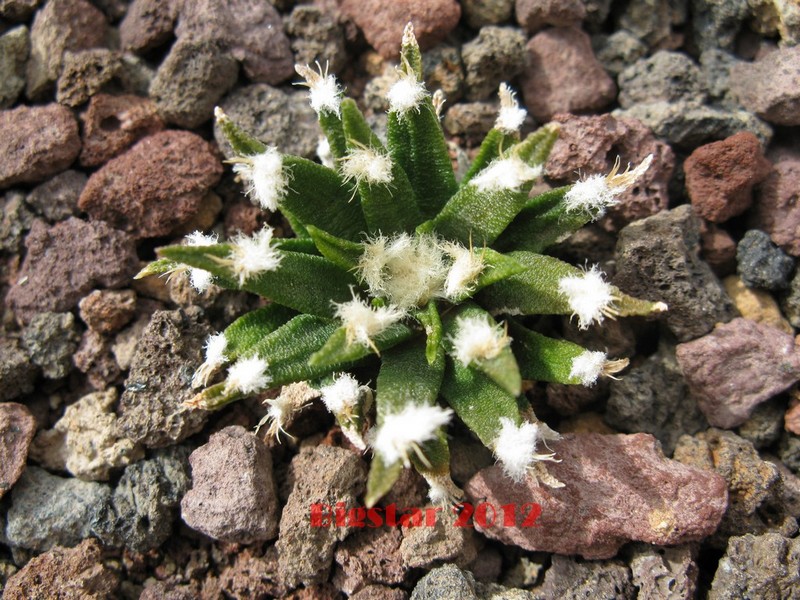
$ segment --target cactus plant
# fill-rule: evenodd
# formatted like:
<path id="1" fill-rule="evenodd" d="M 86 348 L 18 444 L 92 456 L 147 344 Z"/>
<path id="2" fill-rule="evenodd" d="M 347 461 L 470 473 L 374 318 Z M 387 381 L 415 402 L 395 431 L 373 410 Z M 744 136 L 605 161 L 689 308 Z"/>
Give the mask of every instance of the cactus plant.
<path id="1" fill-rule="evenodd" d="M 385 145 L 372 130 L 352 99 L 347 100 L 333 75 L 299 66 L 325 137 L 323 164 L 283 154 L 248 135 L 218 109 L 216 120 L 237 154 L 234 167 L 252 199 L 269 211 L 280 210 L 294 229 L 295 238 L 277 238 L 268 226 L 250 237 L 240 236 L 222 243 L 213 235 L 191 234 L 185 244 L 166 247 L 138 276 L 186 271 L 198 291 L 213 285 L 256 293 L 270 301 L 207 340 L 205 362 L 195 374 L 193 385 L 202 389 L 189 404 L 209 410 L 277 386 L 284 386 L 278 398 L 267 401 L 271 433 L 282 435 L 289 419 L 318 394 L 355 447 L 373 453 L 365 503 L 372 505 L 387 492 L 404 467 L 413 466 L 428 480 L 432 502 L 449 501 L 460 493 L 450 476 L 446 426 L 456 414 L 495 455 L 512 480 L 534 477 L 551 486 L 563 485 L 548 474 L 543 462 L 556 459 L 546 443 L 559 435 L 537 419 L 522 391 L 523 379 L 593 386 L 598 378 L 619 372 L 628 363 L 530 330 L 528 315 L 572 315 L 581 329 L 617 316 L 652 314 L 666 309 L 665 305 L 632 298 L 607 282 L 596 267 L 578 268 L 544 253 L 548 247 L 599 216 L 648 168 L 650 157 L 632 170 L 588 177 L 577 183 L 530 196 L 559 130 L 547 124 L 521 141 L 519 131 L 526 114 L 507 85 L 500 86 L 500 115 L 462 179 L 457 181 L 439 120 L 443 97 L 428 92 L 422 82 L 420 50 L 409 24 L 403 37 L 398 79 L 389 92 L 388 134 Z M 210 384 L 225 366 L 224 380 Z"/>

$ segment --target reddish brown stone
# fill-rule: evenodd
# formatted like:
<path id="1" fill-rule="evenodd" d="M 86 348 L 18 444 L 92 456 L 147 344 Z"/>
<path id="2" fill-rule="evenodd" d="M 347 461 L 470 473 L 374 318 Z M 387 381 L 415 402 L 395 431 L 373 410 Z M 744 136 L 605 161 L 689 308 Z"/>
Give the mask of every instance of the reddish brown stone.
<path id="1" fill-rule="evenodd" d="M 702 221 L 700 229 L 702 253 L 702 257 L 712 268 L 717 275 L 721 277 L 736 272 L 736 243 L 728 232 L 712 224 Z"/>
<path id="2" fill-rule="evenodd" d="M 800 153 L 796 150 L 782 150 L 768 157 L 773 160 L 773 170 L 760 187 L 760 193 L 751 213 L 750 226 L 769 232 L 771 239 L 786 252 L 794 256 L 800 256 Z"/>
<path id="3" fill-rule="evenodd" d="M 163 236 L 190 220 L 198 210 L 206 193 L 221 177 L 222 165 L 212 146 L 197 135 L 184 131 L 163 131 L 142 140 L 122 155 L 113 159 L 91 176 L 79 199 L 79 208 L 86 211 L 95 219 L 100 219 L 139 238 Z"/>
<path id="4" fill-rule="evenodd" d="M 587 16 L 586 5 L 582 0 L 516 0 L 515 11 L 517 22 L 530 33 L 534 33 L 549 25 L 563 27 L 579 27 L 581 22 Z"/>
<path id="5" fill-rule="evenodd" d="M 120 43 L 123 49 L 138 52 L 144 52 L 157 47 L 169 41 L 177 15 L 179 3 L 175 0 L 134 0 L 130 5 L 124 18 L 119 26 L 120 36 Z"/>
<path id="6" fill-rule="evenodd" d="M 165 125 L 158 115 L 155 104 L 147 99 L 131 95 L 114 96 L 106 94 L 97 94 L 91 98 L 88 108 L 81 116 L 83 127 L 83 147 L 79 159 L 82 166 L 89 167 L 99 165 L 118 155 L 140 139 L 163 129 Z"/>
<path id="7" fill-rule="evenodd" d="M 786 430 L 796 435 L 800 435 L 800 393 L 796 391 L 792 394 L 792 399 L 790 405 L 785 414 L 784 421 L 784 426 Z"/>
<path id="8" fill-rule="evenodd" d="M 457 26 L 461 13 L 461 8 L 455 0 L 395 0 L 389 3 L 382 0 L 342 0 L 340 6 L 343 12 L 353 20 L 362 30 L 367 41 L 386 59 L 396 59 L 399 55 L 402 36 L 405 25 L 409 22 L 413 23 L 415 36 L 423 49 L 431 48 L 444 39 Z"/>
<path id="9" fill-rule="evenodd" d="M 110 341 L 94 330 L 89 329 L 84 332 L 77 350 L 73 358 L 75 366 L 79 371 L 86 374 L 89 385 L 96 390 L 102 390 L 113 384 L 121 374 L 121 369 L 112 353 Z"/>
<path id="10" fill-rule="evenodd" d="M 585 434 L 567 434 L 549 445 L 561 462 L 547 463 L 548 472 L 566 485 L 560 488 L 550 488 L 530 478 L 521 484 L 516 484 L 505 476 L 501 467 L 496 465 L 484 469 L 468 482 L 465 489 L 472 502 L 486 502 L 496 507 L 507 505 L 518 507 L 517 527 L 505 526 L 503 519 L 497 519 L 496 525 L 478 529 L 491 538 L 529 550 L 581 555 L 588 559 L 611 558 L 626 541 L 637 540 L 660 545 L 671 545 L 701 540 L 715 531 L 727 507 L 727 487 L 724 479 L 716 473 L 687 466 L 665 458 L 656 439 L 648 434 L 620 435 Z M 532 502 L 538 503 L 542 510 L 534 527 L 522 526 Z"/>
<path id="11" fill-rule="evenodd" d="M 596 116 L 579 116 L 568 114 L 558 114 L 552 119 L 561 125 L 560 133 L 546 164 L 546 171 L 549 177 L 562 183 L 573 183 L 581 176 L 610 172 L 618 157 L 623 166 L 630 164 L 636 166 L 649 154 L 653 154 L 654 160 L 647 172 L 640 178 L 634 186 L 619 196 L 619 204 L 608 209 L 607 216 L 600 222 L 606 230 L 616 230 L 633 221 L 647 217 L 667 208 L 669 199 L 668 186 L 675 164 L 674 154 L 669 145 L 657 139 L 647 127 L 637 120 L 625 118 L 618 119 L 608 114 Z"/>
<path id="12" fill-rule="evenodd" d="M 65 548 L 58 546 L 32 559 L 18 572 L 6 581 L 3 598 L 7 600 L 29 600 L 33 598 L 79 598 L 83 600 L 112 600 L 118 597 L 119 580 L 117 575 L 102 564 L 102 547 L 96 539 L 90 538 L 73 548 Z"/>
<path id="13" fill-rule="evenodd" d="M 73 163 L 81 148 L 77 122 L 70 110 L 57 104 L 35 107 L 21 106 L 12 110 L 0 111 L 0 129 L 3 133 L 0 137 L 0 189 L 19 183 L 29 183 L 41 181 L 66 169 Z"/>
<path id="14" fill-rule="evenodd" d="M 800 47 L 796 46 L 778 49 L 768 53 L 751 63 L 742 61 L 737 63 L 731 70 L 731 90 L 747 110 L 751 111 L 770 123 L 789 126 L 800 124 Z"/>
<path id="15" fill-rule="evenodd" d="M 707 144 L 696 149 L 687 159 L 684 164 L 686 188 L 696 212 L 699 216 L 716 223 L 721 223 L 746 211 L 752 203 L 752 187 L 764 180 L 771 172 L 771 164 L 763 155 L 760 143 L 754 134 L 747 132 L 740 132 L 724 140 Z"/>
<path id="16" fill-rule="evenodd" d="M 138 260 L 133 239 L 123 232 L 113 229 L 104 222 L 88 222 L 72 217 L 51 227 L 39 220 L 35 221 L 25 241 L 27 253 L 16 282 L 6 296 L 6 304 L 15 311 L 18 320 L 25 324 L 39 312 L 63 312 L 71 310 L 83 296 L 96 287 L 120 287 L 130 282 L 138 267 Z"/>
<path id="17" fill-rule="evenodd" d="M 676 349 L 677 358 L 691 392 L 697 399 L 700 409 L 713 426 L 729 429 L 742 424 L 747 420 L 756 406 L 788 388 L 800 379 L 800 349 L 796 348 L 793 336 L 773 327 L 742 318 L 737 318 L 728 323 L 718 326 L 709 334 L 690 342 L 679 344 Z"/>
<path id="18" fill-rule="evenodd" d="M 365 529 L 351 535 L 336 548 L 335 557 L 338 568 L 333 580 L 334 584 L 345 593 L 350 594 L 370 583 L 399 584 L 403 582 L 407 569 L 399 550 L 403 537 L 399 529 L 394 527 L 384 527 L 373 529 Z"/>
<path id="19" fill-rule="evenodd" d="M 597 60 L 592 50 L 589 36 L 577 28 L 552 28 L 536 34 L 527 44 L 529 59 L 528 65 L 521 78 L 522 92 L 526 104 L 532 115 L 539 121 L 547 121 L 555 114 L 561 112 L 590 112 L 602 109 L 613 101 L 617 93 L 616 85 Z"/>
<path id="20" fill-rule="evenodd" d="M 79 302 L 80 317 L 91 329 L 102 334 L 108 334 L 118 331 L 134 318 L 136 310 L 136 293 L 131 290 L 95 290 Z"/>
<path id="21" fill-rule="evenodd" d="M 30 445 L 36 430 L 36 422 L 34 418 L 25 406 L 17 403 L 3 401 L 0 405 L 0 499 L 12 487 L 24 470 Z"/>

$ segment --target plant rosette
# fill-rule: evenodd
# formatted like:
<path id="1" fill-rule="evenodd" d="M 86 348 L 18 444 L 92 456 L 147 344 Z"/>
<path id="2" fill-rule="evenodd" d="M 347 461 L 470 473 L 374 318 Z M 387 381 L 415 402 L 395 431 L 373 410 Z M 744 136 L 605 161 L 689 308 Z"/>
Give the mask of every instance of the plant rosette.
<path id="1" fill-rule="evenodd" d="M 158 249 L 159 257 L 137 276 L 184 271 L 200 292 L 212 285 L 255 293 L 269 300 L 267 306 L 246 314 L 206 341 L 205 361 L 194 376 L 193 386 L 202 388 L 189 405 L 210 410 L 282 385 L 279 397 L 268 401 L 269 433 L 282 436 L 292 417 L 319 396 L 354 446 L 373 455 L 364 503 L 372 507 L 391 487 L 404 467 L 414 467 L 428 481 L 432 503 L 450 502 L 462 493 L 451 480 L 446 429 L 455 414 L 494 454 L 508 476 L 517 482 L 531 476 L 552 487 L 564 485 L 548 474 L 544 464 L 556 458 L 546 445 L 559 435 L 536 418 L 522 390 L 523 379 L 590 386 L 624 368 L 627 363 L 529 329 L 530 315 L 571 315 L 582 329 L 619 316 L 649 315 L 667 310 L 665 304 L 632 298 L 610 284 L 596 267 L 578 268 L 546 254 L 547 248 L 598 217 L 650 166 L 651 156 L 632 169 L 591 176 L 574 184 L 530 196 L 559 130 L 548 124 L 521 140 L 520 129 L 526 115 L 508 86 L 500 86 L 500 114 L 465 175 L 457 182 L 439 119 L 443 96 L 429 93 L 422 82 L 421 54 L 410 23 L 403 36 L 397 82 L 390 88 L 387 141 L 381 141 L 332 75 L 299 66 L 325 137 L 320 153 L 324 164 L 285 154 L 249 136 L 217 108 L 216 120 L 237 154 L 234 167 L 252 200 L 268 211 L 281 211 L 294 229 L 294 238 L 275 238 L 271 227 L 221 243 L 215 235 L 191 234 L 184 244 Z"/>

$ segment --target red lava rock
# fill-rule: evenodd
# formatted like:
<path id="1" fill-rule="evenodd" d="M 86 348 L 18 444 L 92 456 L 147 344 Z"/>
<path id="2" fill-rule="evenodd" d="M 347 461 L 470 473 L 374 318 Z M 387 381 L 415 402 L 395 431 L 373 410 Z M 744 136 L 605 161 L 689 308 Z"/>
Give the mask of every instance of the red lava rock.
<path id="1" fill-rule="evenodd" d="M 730 322 L 716 327 L 712 332 L 698 339 L 678 345 L 676 351 L 678 361 L 691 392 L 697 399 L 699 407 L 712 426 L 728 429 L 741 425 L 747 420 L 756 406 L 788 388 L 800 379 L 800 350 L 796 348 L 793 336 L 773 327 L 743 318 L 736 318 Z"/>
<path id="2" fill-rule="evenodd" d="M 95 539 L 90 537 L 74 548 L 65 548 L 57 546 L 45 553 L 33 558 L 18 572 L 7 580 L 2 597 L 7 600 L 29 600 L 35 598 L 80 598 L 86 600 L 111 600 L 118 597 L 119 577 L 102 563 L 102 545 Z"/>
<path id="3" fill-rule="evenodd" d="M 784 426 L 787 431 L 800 436 L 800 396 L 795 392 L 789 407 L 784 416 Z"/>
<path id="4" fill-rule="evenodd" d="M 197 135 L 184 131 L 163 131 L 143 139 L 122 155 L 111 160 L 91 176 L 79 199 L 79 208 L 89 213 L 92 218 L 106 221 L 115 227 L 131 233 L 138 238 L 163 236 L 191 219 L 198 210 L 206 193 L 219 181 L 222 173 L 222 165 L 212 146 Z"/>
<path id="5" fill-rule="evenodd" d="M 19 183 L 28 183 L 41 181 L 66 169 L 75 161 L 81 148 L 77 122 L 70 109 L 56 104 L 35 107 L 21 106 L 11 110 L 0 111 L 0 131 L 4 132 L 0 138 L 0 189 Z"/>
<path id="6" fill-rule="evenodd" d="M 182 2 L 175 34 L 182 41 L 190 40 L 194 42 L 215 40 L 230 48 L 231 54 L 242 63 L 246 75 L 252 82 L 262 82 L 275 85 L 284 81 L 294 75 L 294 60 L 289 39 L 284 32 L 280 15 L 270 2 L 247 0 L 193 0 L 189 2 Z"/>
<path id="7" fill-rule="evenodd" d="M 727 231 L 705 221 L 701 221 L 700 231 L 703 260 L 710 265 L 716 274 L 721 277 L 736 272 L 736 242 Z"/>
<path id="8" fill-rule="evenodd" d="M 36 420 L 24 405 L 11 402 L 2 402 L 0 406 L 0 499 L 12 487 L 24 470 L 30 444 L 36 431 Z"/>
<path id="9" fill-rule="evenodd" d="M 550 444 L 560 462 L 546 464 L 549 473 L 564 483 L 564 487 L 556 489 L 537 484 L 533 479 L 517 485 L 504 475 L 501 466 L 491 466 L 481 471 L 467 483 L 465 490 L 474 503 L 486 502 L 496 507 L 509 504 L 518 507 L 517 523 L 521 525 L 529 511 L 521 508 L 535 502 L 542 506 L 535 527 L 504 526 L 502 517 L 497 519 L 498 524 L 485 528 L 476 523 L 476 527 L 488 537 L 529 550 L 581 555 L 588 559 L 601 559 L 613 557 L 624 543 L 635 540 L 661 545 L 674 545 L 702 539 L 715 531 L 727 507 L 727 490 L 724 478 L 712 471 L 693 468 L 665 458 L 655 438 L 648 434 L 610 435 L 588 434 L 563 434 L 562 439 Z"/>
<path id="10" fill-rule="evenodd" d="M 587 112 L 601 110 L 613 101 L 617 92 L 616 85 L 597 60 L 592 50 L 589 36 L 578 28 L 550 28 L 537 34 L 527 44 L 529 63 L 521 77 L 522 92 L 526 106 L 537 120 L 545 122 L 558 112 Z"/>
<path id="11" fill-rule="evenodd" d="M 337 547 L 335 557 L 338 568 L 333 580 L 336 586 L 348 595 L 370 583 L 399 584 L 403 582 L 407 570 L 399 551 L 403 535 L 397 527 L 383 527 L 374 529 L 366 529 L 351 536 Z"/>
<path id="12" fill-rule="evenodd" d="M 96 390 L 104 390 L 115 382 L 121 373 L 120 366 L 112 353 L 110 340 L 92 329 L 88 329 L 83 333 L 79 346 L 73 356 L 75 367 L 81 372 L 86 374 L 89 385 Z"/>
<path id="13" fill-rule="evenodd" d="M 134 318 L 136 310 L 136 293 L 131 290 L 94 290 L 79 302 L 79 311 L 81 319 L 93 330 L 102 334 L 109 334 L 118 331 Z"/>
<path id="14" fill-rule="evenodd" d="M 125 233 L 112 228 L 104 222 L 88 222 L 72 217 L 51 227 L 39 220 L 35 221 L 25 241 L 27 253 L 15 283 L 6 297 L 6 304 L 15 311 L 18 320 L 26 324 L 39 312 L 63 312 L 71 310 L 83 296 L 96 287 L 120 287 L 130 282 L 138 267 L 138 260 L 133 239 Z"/>
<path id="15" fill-rule="evenodd" d="M 760 193 L 751 213 L 749 224 L 770 234 L 773 241 L 789 254 L 800 257 L 800 191 L 800 152 L 792 150 L 784 150 L 769 156 L 773 163 L 773 170 L 760 187 Z"/>
<path id="16" fill-rule="evenodd" d="M 401 39 L 405 25 L 409 22 L 413 23 L 415 35 L 422 49 L 431 48 L 444 39 L 457 25 L 461 15 L 461 8 L 455 0 L 395 0 L 391 2 L 380 0 L 341 0 L 340 9 L 354 21 L 363 32 L 368 43 L 386 59 L 395 59 L 399 56 Z"/>
<path id="17" fill-rule="evenodd" d="M 80 116 L 83 125 L 82 148 L 79 159 L 81 165 L 85 167 L 97 166 L 118 155 L 140 139 L 164 129 L 164 123 L 158 115 L 156 105 L 147 99 L 131 95 L 114 96 L 100 93 L 92 97 L 87 110 Z"/>
<path id="18" fill-rule="evenodd" d="M 587 13 L 585 3 L 581 0 L 516 0 L 515 11 L 517 22 L 530 33 L 534 33 L 549 25 L 561 27 L 579 27 L 581 22 L 585 18 Z"/>
<path id="19" fill-rule="evenodd" d="M 568 114 L 557 114 L 552 119 L 561 125 L 559 137 L 554 145 L 545 167 L 548 177 L 563 183 L 574 183 L 581 176 L 610 172 L 618 156 L 623 166 L 630 164 L 636 167 L 648 154 L 654 154 L 653 164 L 633 187 L 619 197 L 620 203 L 607 211 L 607 216 L 600 223 L 608 230 L 618 229 L 630 222 L 647 217 L 667 208 L 669 199 L 668 186 L 675 164 L 674 154 L 669 145 L 657 139 L 647 127 L 637 120 L 625 118 L 618 119 L 608 114 L 596 116 L 580 116 Z"/>
<path id="20" fill-rule="evenodd" d="M 134 0 L 130 5 L 125 16 L 119 26 L 120 38 L 120 43 L 123 49 L 135 52 L 145 52 L 155 48 L 169 41 L 178 12 L 179 2 L 175 0 Z"/>
<path id="21" fill-rule="evenodd" d="M 63 65 L 63 59 L 65 51 L 77 51 L 106 46 L 109 30 L 107 19 L 101 11 L 86 0 L 50 0 L 36 13 L 31 30 L 31 47 L 30 58 L 27 65 L 27 97 L 36 99 L 50 91 L 59 76 Z"/>
<path id="22" fill-rule="evenodd" d="M 764 180 L 770 173 L 772 165 L 763 155 L 759 140 L 751 132 L 740 132 L 724 140 L 707 144 L 696 149 L 687 159 L 684 164 L 686 186 L 692 205 L 699 216 L 716 223 L 721 223 L 746 211 L 751 206 L 753 186 Z"/>
<path id="23" fill-rule="evenodd" d="M 211 436 L 208 443 L 194 451 L 189 458 L 192 470 L 192 488 L 181 500 L 181 515 L 187 525 L 217 540 L 248 544 L 255 541 L 272 539 L 277 535 L 280 512 L 275 484 L 272 472 L 272 459 L 269 449 L 257 436 L 240 426 L 230 426 Z"/>
<path id="24" fill-rule="evenodd" d="M 769 53 L 753 63 L 739 62 L 731 70 L 730 83 L 732 92 L 739 100 L 745 108 L 767 121 L 779 125 L 791 126 L 800 124 L 800 46 L 779 49 Z"/>

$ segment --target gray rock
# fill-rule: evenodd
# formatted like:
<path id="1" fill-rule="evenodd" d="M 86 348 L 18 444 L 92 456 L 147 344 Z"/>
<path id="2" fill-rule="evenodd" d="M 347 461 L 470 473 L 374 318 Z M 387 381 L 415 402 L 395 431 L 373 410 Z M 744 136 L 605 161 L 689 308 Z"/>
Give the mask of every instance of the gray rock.
<path id="1" fill-rule="evenodd" d="M 15 338 L 0 338 L 0 401 L 8 401 L 32 392 L 38 373 L 37 367 L 33 363 Z"/>
<path id="2" fill-rule="evenodd" d="M 266 84 L 255 84 L 237 89 L 221 102 L 221 106 L 227 115 L 242 128 L 266 144 L 277 145 L 282 152 L 310 158 L 315 156 L 318 140 L 322 133 L 319 127 L 316 114 L 310 106 L 305 92 L 300 91 L 287 93 Z M 215 123 L 214 136 L 225 158 L 232 158 L 235 154 L 227 140 Z"/>
<path id="3" fill-rule="evenodd" d="M 633 547 L 630 563 L 633 584 L 638 588 L 638 599 L 691 600 L 696 597 L 698 568 L 695 562 L 695 551 L 689 546 L 659 548 L 643 544 L 637 544 Z"/>
<path id="4" fill-rule="evenodd" d="M 730 110 L 718 107 L 700 106 L 683 101 L 671 103 L 667 102 L 658 102 L 633 106 L 627 109 L 618 109 L 612 112 L 612 116 L 635 118 L 647 125 L 656 135 L 685 150 L 690 151 L 703 144 L 727 138 L 742 131 L 750 131 L 758 138 L 763 148 L 767 147 L 772 137 L 772 128 L 767 124 L 748 112 L 741 110 Z"/>
<path id="5" fill-rule="evenodd" d="M 705 85 L 711 100 L 722 107 L 735 110 L 742 107 L 732 94 L 730 74 L 733 67 L 742 61 L 730 53 L 723 50 L 713 48 L 705 51 L 700 55 L 699 60 L 702 72 L 705 78 Z"/>
<path id="6" fill-rule="evenodd" d="M 76 326 L 75 319 L 72 313 L 63 313 L 45 312 L 36 315 L 22 332 L 22 343 L 33 363 L 40 367 L 44 376 L 50 379 L 59 379 L 68 375 L 73 366 L 72 357 L 77 348 L 80 337 Z"/>
<path id="7" fill-rule="evenodd" d="M 26 199 L 27 203 L 35 209 L 49 221 L 53 222 L 65 219 L 78 213 L 77 203 L 81 193 L 88 179 L 86 175 L 81 172 L 73 170 L 68 170 L 33 188 Z"/>
<path id="8" fill-rule="evenodd" d="M 625 372 L 624 377 L 610 383 L 611 392 L 604 417 L 607 423 L 618 430 L 629 433 L 642 432 L 652 433 L 661 443 L 666 455 L 671 455 L 679 437 L 684 433 L 692 434 L 707 428 L 707 422 L 698 408 L 697 403 L 690 395 L 675 356 L 675 347 L 663 343 L 658 353 L 647 358 L 644 362 Z"/>
<path id="9" fill-rule="evenodd" d="M 185 128 L 194 128 L 212 118 L 214 107 L 226 92 L 237 82 L 238 68 L 236 61 L 218 42 L 205 40 L 199 42 L 178 40 L 157 70 L 156 75 L 150 86 L 150 98 L 156 103 L 160 114 L 166 122 Z"/>
<path id="10" fill-rule="evenodd" d="M 40 4 L 42 0 L 0 0 L 0 17 L 14 21 L 27 21 L 33 12 Z"/>
<path id="11" fill-rule="evenodd" d="M 186 524 L 216 540 L 245 544 L 272 539 L 276 536 L 278 528 L 279 506 L 272 468 L 272 458 L 268 447 L 254 434 L 239 426 L 229 426 L 210 437 L 208 443 L 194 451 L 190 457 L 192 476 L 192 488 L 181 501 L 181 515 Z"/>
<path id="12" fill-rule="evenodd" d="M 0 109 L 9 108 L 14 104 L 25 86 L 25 69 L 30 47 L 29 32 L 26 26 L 21 25 L 4 33 L 0 38 Z"/>
<path id="13" fill-rule="evenodd" d="M 796 273 L 790 283 L 789 288 L 785 294 L 780 297 L 781 312 L 789 321 L 793 327 L 800 328 L 800 273 Z"/>
<path id="14" fill-rule="evenodd" d="M 702 51 L 713 48 L 720 48 L 726 50 L 733 50 L 737 36 L 745 20 L 749 15 L 748 0 L 691 0 L 692 25 L 693 43 Z"/>
<path id="15" fill-rule="evenodd" d="M 107 485 L 93 482 L 85 482 L 75 478 L 66 479 L 52 475 L 37 467 L 28 467 L 12 490 L 11 496 L 12 504 L 7 514 L 6 537 L 10 545 L 37 552 L 43 552 L 55 546 L 74 546 L 91 534 L 91 525 L 98 513 L 108 501 L 111 491 Z"/>
<path id="16" fill-rule="evenodd" d="M 643 103 L 684 101 L 691 104 L 702 105 L 706 97 L 706 92 L 701 71 L 697 65 L 685 54 L 677 52 L 660 51 L 647 58 L 641 59 L 621 72 L 617 80 L 619 88 L 618 100 L 623 109 Z"/>
<path id="17" fill-rule="evenodd" d="M 327 446 L 304 448 L 292 461 L 288 478 L 292 488 L 281 516 L 279 537 L 276 544 L 281 580 L 290 587 L 295 587 L 301 582 L 307 585 L 327 580 L 336 544 L 347 536 L 352 528 L 333 526 L 312 526 L 309 516 L 310 505 L 321 504 L 333 507 L 340 501 L 349 509 L 358 505 L 358 497 L 364 492 L 366 480 L 366 465 L 356 454 L 342 448 Z"/>
<path id="18" fill-rule="evenodd" d="M 793 258 L 786 254 L 772 242 L 770 236 L 765 232 L 755 229 L 746 232 L 737 246 L 737 272 L 744 283 L 749 287 L 761 288 L 771 290 L 781 290 L 789 287 L 789 281 L 795 266 Z"/>
<path id="19" fill-rule="evenodd" d="M 29 230 L 35 217 L 25 202 L 24 194 L 15 190 L 10 190 L 2 197 L 2 215 L 0 215 L 0 250 L 13 254 L 18 254 L 25 232 Z"/>
<path id="20" fill-rule="evenodd" d="M 446 507 L 437 517 L 434 527 L 427 526 L 413 527 L 404 530 L 403 540 L 399 550 L 405 564 L 409 567 L 430 568 L 435 565 L 445 563 L 453 563 L 457 566 L 464 567 L 476 559 L 478 552 L 478 544 L 473 530 L 467 528 L 454 526 L 454 516 Z"/>
<path id="21" fill-rule="evenodd" d="M 673 26 L 682 24 L 685 19 L 685 0 L 676 1 L 672 0 L 641 0 L 627 4 L 619 19 L 620 28 L 627 31 L 651 48 L 658 48 L 674 46 L 671 42 Z"/>
<path id="22" fill-rule="evenodd" d="M 592 47 L 598 60 L 606 71 L 615 76 L 619 75 L 624 69 L 647 54 L 647 46 L 632 34 L 624 30 L 619 30 L 609 35 L 599 34 L 592 37 Z"/>
<path id="23" fill-rule="evenodd" d="M 727 322 L 734 317 L 734 307 L 720 282 L 708 265 L 699 258 L 700 245 L 699 220 L 693 213 L 690 205 L 684 205 L 630 224 L 620 231 L 616 252 L 618 269 L 613 282 L 625 292 L 636 297 L 664 301 L 669 307 L 664 319 L 667 325 L 680 341 L 690 340 L 709 332 L 717 322 Z"/>
<path id="24" fill-rule="evenodd" d="M 315 6 L 307 5 L 296 6 L 285 22 L 285 30 L 289 37 L 296 64 L 313 66 L 317 62 L 326 67 L 330 73 L 338 73 L 346 64 L 348 57 L 345 45 L 344 32 L 332 15 Z"/>
<path id="25" fill-rule="evenodd" d="M 597 598 L 634 599 L 636 595 L 629 568 L 621 561 L 615 560 L 579 562 L 573 558 L 553 554 L 551 567 L 546 571 L 543 584 L 533 591 L 543 594 L 545 598 L 558 598 L 562 600 L 576 600 L 588 598 Z"/>
<path id="26" fill-rule="evenodd" d="M 484 26 L 476 38 L 462 46 L 462 58 L 466 75 L 466 97 L 470 100 L 484 100 L 497 93 L 500 82 L 508 81 L 520 73 L 525 67 L 526 48 L 525 50 L 526 38 L 519 29 L 508 27 Z"/>
<path id="27" fill-rule="evenodd" d="M 784 403 L 776 399 L 772 399 L 756 407 L 747 421 L 740 425 L 738 430 L 741 437 L 749 441 L 759 450 L 769 447 L 780 439 L 784 421 L 784 415 L 786 411 Z"/>
<path id="28" fill-rule="evenodd" d="M 209 416 L 204 410 L 186 408 L 181 404 L 195 395 L 190 386 L 193 374 L 203 361 L 203 346 L 211 330 L 207 323 L 202 319 L 202 311 L 194 306 L 184 310 L 155 312 L 137 345 L 136 350 L 118 410 L 120 415 L 119 427 L 123 436 L 149 447 L 162 447 L 177 443 L 201 429 Z"/>
<path id="29" fill-rule="evenodd" d="M 726 600 L 730 598 L 758 598 L 766 600 L 789 599 L 795 600 L 800 597 L 800 538 L 788 539 L 776 533 L 768 533 L 758 536 L 746 535 L 729 539 L 726 552 L 719 564 L 708 596 L 709 600 Z"/>
<path id="30" fill-rule="evenodd" d="M 75 51 L 104 46 L 107 42 L 108 28 L 106 17 L 87 0 L 50 0 L 36 13 L 31 30 L 31 48 L 30 59 L 27 65 L 27 96 L 32 99 L 40 99 L 51 91 L 62 69 L 64 53 L 68 50 Z"/>
<path id="31" fill-rule="evenodd" d="M 423 76 L 428 90 L 441 90 L 445 95 L 448 105 L 452 107 L 456 101 L 462 97 L 464 92 L 464 70 L 461 53 L 458 47 L 445 44 L 441 44 L 423 54 L 422 60 Z"/>
<path id="32" fill-rule="evenodd" d="M 794 435 L 788 432 L 783 432 L 778 449 L 778 455 L 781 461 L 796 475 L 800 476 L 800 436 Z"/>
<path id="33" fill-rule="evenodd" d="M 63 66 L 57 82 L 56 99 L 61 104 L 72 107 L 77 107 L 85 103 L 94 95 L 103 90 L 117 79 L 122 70 L 122 64 L 119 54 L 105 48 L 98 48 L 73 52 L 69 51 L 65 52 L 63 59 Z"/>
<path id="34" fill-rule="evenodd" d="M 443 121 L 443 128 L 451 136 L 462 136 L 478 143 L 492 129 L 497 118 L 498 110 L 497 104 L 492 102 L 460 102 L 448 109 Z"/>
<path id="35" fill-rule="evenodd" d="M 157 548 L 170 537 L 177 515 L 179 502 L 189 487 L 188 451 L 180 446 L 157 452 L 154 458 L 134 463 L 126 468 L 109 501 L 104 507 L 93 524 L 93 532 L 107 545 L 117 547 L 124 546 L 135 552 L 143 553 Z"/>
<path id="36" fill-rule="evenodd" d="M 564 27 L 579 27 L 586 16 L 586 6 L 583 0 L 517 0 L 515 6 L 515 14 L 517 22 L 531 35 L 549 26 Z"/>
<path id="37" fill-rule="evenodd" d="M 477 30 L 486 25 L 497 25 L 505 23 L 511 19 L 514 9 L 514 0 L 462 0 L 461 5 L 463 18 L 470 27 Z"/>
<path id="38" fill-rule="evenodd" d="M 476 583 L 472 574 L 467 571 L 463 571 L 454 565 L 448 564 L 432 570 L 419 581 L 410 596 L 410 600 L 479 600 L 476 590 Z"/>

